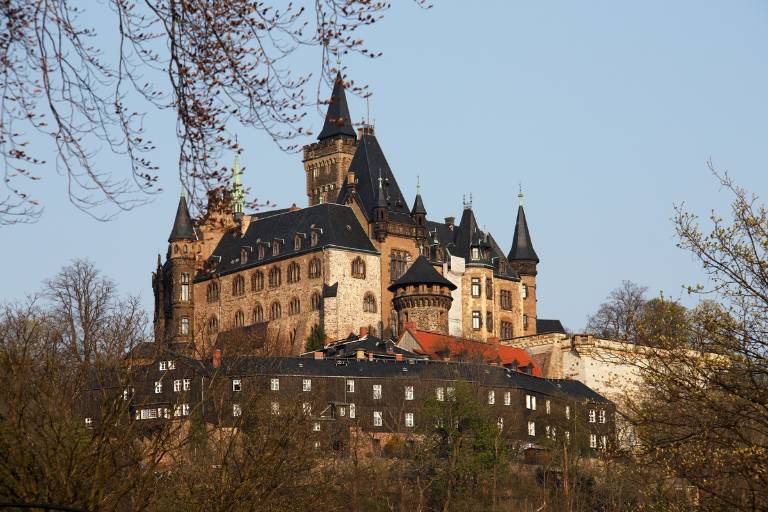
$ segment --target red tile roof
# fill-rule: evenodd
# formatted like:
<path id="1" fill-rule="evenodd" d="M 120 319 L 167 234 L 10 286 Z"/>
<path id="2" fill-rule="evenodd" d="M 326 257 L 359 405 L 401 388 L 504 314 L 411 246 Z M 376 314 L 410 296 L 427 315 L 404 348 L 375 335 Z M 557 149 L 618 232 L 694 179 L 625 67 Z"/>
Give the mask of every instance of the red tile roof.
<path id="1" fill-rule="evenodd" d="M 436 360 L 447 360 L 482 361 L 486 363 L 496 363 L 506 367 L 517 365 L 521 369 L 526 366 L 531 365 L 531 374 L 535 376 L 541 376 L 541 370 L 526 351 L 519 348 L 457 337 L 406 327 L 407 332 L 413 337 L 421 348 L 414 350 Z"/>

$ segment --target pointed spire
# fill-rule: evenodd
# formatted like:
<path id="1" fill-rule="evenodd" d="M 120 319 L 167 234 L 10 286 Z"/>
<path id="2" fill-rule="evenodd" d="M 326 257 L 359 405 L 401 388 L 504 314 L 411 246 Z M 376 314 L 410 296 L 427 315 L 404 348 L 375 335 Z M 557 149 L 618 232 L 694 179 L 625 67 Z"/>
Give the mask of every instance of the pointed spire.
<path id="1" fill-rule="evenodd" d="M 421 190 L 419 177 L 417 175 L 417 191 L 413 207 L 411 212 L 414 215 L 422 214 L 420 215 L 426 215 L 427 213 L 426 209 L 425 209 L 421 195 Z"/>
<path id="2" fill-rule="evenodd" d="M 352 125 L 346 98 L 344 82 L 339 70 L 336 77 L 325 120 L 324 125 L 317 139 L 322 140 L 336 136 L 348 136 L 356 139 L 355 131 Z"/>
<path id="3" fill-rule="evenodd" d="M 195 235 L 192 221 L 183 192 L 182 192 L 179 202 L 172 231 L 169 237 L 168 241 L 171 242 L 179 240 L 195 240 Z"/>
<path id="4" fill-rule="evenodd" d="M 241 179 L 241 168 L 239 158 L 239 148 L 236 150 L 233 167 L 232 207 L 235 218 L 242 216 L 244 209 L 244 194 Z M 236 141 L 236 147 L 237 145 L 237 139 Z"/>
<path id="5" fill-rule="evenodd" d="M 377 207 L 387 208 L 387 202 L 383 188 L 383 181 L 381 169 L 379 169 L 378 185 L 377 202 Z"/>
<path id="6" fill-rule="evenodd" d="M 521 260 L 534 261 L 538 263 L 539 259 L 533 247 L 525 215 L 524 209 L 521 202 L 518 211 L 512 246 L 507 258 L 510 261 Z M 522 191 L 519 196 L 522 201 Z"/>

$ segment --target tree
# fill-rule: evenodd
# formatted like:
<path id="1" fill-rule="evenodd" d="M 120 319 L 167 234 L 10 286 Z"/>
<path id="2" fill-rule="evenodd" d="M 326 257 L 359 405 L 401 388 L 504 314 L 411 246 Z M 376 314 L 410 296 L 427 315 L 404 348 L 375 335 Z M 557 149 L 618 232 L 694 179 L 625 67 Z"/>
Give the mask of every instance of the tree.
<path id="1" fill-rule="evenodd" d="M 0 49 L 3 101 L 0 105 L 0 152 L 5 164 L 5 193 L 0 194 L 0 224 L 32 221 L 40 215 L 42 208 L 27 189 L 26 181 L 42 179 L 33 169 L 46 164 L 40 144 L 27 131 L 38 132 L 52 144 L 58 169 L 66 178 L 69 198 L 76 207 L 100 219 L 110 218 L 101 206 L 126 210 L 144 202 L 147 194 L 158 192 L 158 166 L 150 159 L 156 148 L 147 129 L 152 111 L 169 110 L 176 114 L 180 175 L 192 199 L 200 206 L 206 191 L 224 186 L 229 178 L 219 160 L 222 149 L 240 150 L 230 133 L 234 123 L 263 130 L 284 150 L 295 136 L 305 133 L 306 108 L 319 102 L 306 94 L 313 82 L 310 72 L 291 72 L 291 57 L 302 48 L 318 48 L 321 53 L 317 96 L 322 80 L 329 81 L 339 67 L 332 58 L 349 53 L 370 57 L 381 55 L 367 48 L 359 32 L 382 19 L 389 3 L 363 0 L 326 0 L 272 5 L 254 0 L 107 0 L 102 5 L 87 3 L 89 11 L 100 9 L 97 26 L 91 28 L 83 23 L 84 9 L 74 0 L 5 0 L 0 8 Z M 105 170 L 96 157 L 100 147 L 124 157 L 126 173 Z M 353 87 L 358 94 L 367 94 L 364 87 Z M 421 7 L 429 7 L 424 0 L 415 0 Z"/>
<path id="2" fill-rule="evenodd" d="M 596 313 L 588 318 L 586 331 L 603 338 L 633 341 L 637 339 L 637 322 L 641 314 L 642 309 L 646 302 L 645 295 L 648 287 L 641 286 L 629 281 L 623 281 L 620 287 L 613 290 L 609 295 L 606 302 L 601 305 Z"/>
<path id="3" fill-rule="evenodd" d="M 642 307 L 635 326 L 637 344 L 648 345 L 663 345 L 665 338 L 681 339 L 685 336 L 690 319 L 686 308 L 676 301 L 670 300 L 661 296 L 647 301 Z"/>
<path id="4" fill-rule="evenodd" d="M 326 336 L 324 331 L 323 326 L 318 324 L 312 327 L 308 336 L 306 343 L 305 351 L 308 352 L 319 350 L 323 348 L 325 344 Z"/>
<path id="5" fill-rule="evenodd" d="M 715 176 L 733 198 L 728 222 L 713 212 L 709 218 L 711 225 L 707 231 L 702 230 L 699 218 L 680 206 L 676 207 L 675 223 L 679 240 L 678 246 L 690 252 L 701 264 L 708 277 L 708 284 L 689 287 L 689 292 L 717 300 L 702 303 L 692 311 L 685 329 L 653 338 L 646 362 L 638 367 L 643 378 L 643 394 L 629 402 L 631 420 L 644 446 L 643 461 L 666 474 L 682 479 L 699 490 L 701 507 L 706 509 L 761 510 L 768 508 L 768 332 L 768 212 L 755 196 L 734 184 L 730 177 L 712 169 Z"/>

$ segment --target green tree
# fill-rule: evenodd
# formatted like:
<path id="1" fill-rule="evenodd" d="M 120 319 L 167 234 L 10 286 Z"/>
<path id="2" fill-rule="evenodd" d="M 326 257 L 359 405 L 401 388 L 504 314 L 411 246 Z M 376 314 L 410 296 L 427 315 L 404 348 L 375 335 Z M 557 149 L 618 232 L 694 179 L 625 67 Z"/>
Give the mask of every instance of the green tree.
<path id="1" fill-rule="evenodd" d="M 323 348 L 325 344 L 326 337 L 323 326 L 319 324 L 312 327 L 306 341 L 305 351 L 309 352 L 319 350 Z"/>

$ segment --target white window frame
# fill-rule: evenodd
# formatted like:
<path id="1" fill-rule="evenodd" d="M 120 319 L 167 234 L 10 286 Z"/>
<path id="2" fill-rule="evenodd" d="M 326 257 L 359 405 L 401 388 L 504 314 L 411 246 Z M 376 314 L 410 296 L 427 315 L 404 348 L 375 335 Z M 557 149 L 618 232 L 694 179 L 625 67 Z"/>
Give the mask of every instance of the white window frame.
<path id="1" fill-rule="evenodd" d="M 605 435 L 601 435 L 599 439 L 599 443 L 598 445 L 599 449 L 604 450 L 608 449 L 607 448 L 607 436 Z"/>
<path id="2" fill-rule="evenodd" d="M 499 417 L 497 421 L 497 426 L 500 432 L 501 431 L 503 430 L 504 423 L 504 419 L 503 417 Z"/>
<path id="3" fill-rule="evenodd" d="M 232 407 L 232 411 L 233 417 L 238 417 L 242 416 L 242 409 L 239 403 L 234 403 Z"/>
<path id="4" fill-rule="evenodd" d="M 535 437 L 536 433 L 535 421 L 528 421 L 527 427 L 528 429 L 528 435 L 532 437 Z"/>
<path id="5" fill-rule="evenodd" d="M 167 369 L 167 361 L 160 361 L 159 364 L 159 370 L 162 371 L 166 371 Z"/>
<path id="6" fill-rule="evenodd" d="M 154 392 L 155 394 L 159 394 L 163 392 L 162 391 L 163 386 L 162 381 L 155 381 L 154 386 Z"/>
<path id="7" fill-rule="evenodd" d="M 182 409 L 181 404 L 176 404 L 174 407 L 174 414 L 173 412 L 174 417 L 178 417 L 182 416 Z"/>
<path id="8" fill-rule="evenodd" d="M 589 422 L 590 423 L 596 423 L 596 412 L 594 409 L 590 409 L 588 414 Z"/>
<path id="9" fill-rule="evenodd" d="M 405 400 L 410 401 L 410 400 L 414 400 L 414 387 L 412 386 L 405 386 Z"/>
<path id="10" fill-rule="evenodd" d="M 533 395 L 528 395 L 530 394 L 526 395 L 526 409 L 532 410 L 536 410 L 536 397 Z"/>
<path id="11" fill-rule="evenodd" d="M 382 399 L 382 394 L 383 396 L 382 389 L 382 385 L 380 384 L 375 384 L 372 386 L 373 392 L 373 399 L 376 400 Z"/>
<path id="12" fill-rule="evenodd" d="M 232 382 L 232 391 L 235 392 L 239 392 L 242 390 L 242 386 L 241 379 L 233 379 Z"/>
<path id="13" fill-rule="evenodd" d="M 493 390 L 489 390 L 487 394 L 488 398 L 488 404 L 490 405 L 494 405 L 495 403 L 495 391 Z"/>
<path id="14" fill-rule="evenodd" d="M 473 330 L 478 330 L 481 328 L 482 324 L 482 316 L 480 311 L 473 311 L 472 314 L 472 326 Z"/>
<path id="15" fill-rule="evenodd" d="M 590 448 L 595 449 L 597 448 L 597 435 L 595 434 L 590 434 L 589 442 Z"/>
<path id="16" fill-rule="evenodd" d="M 183 404 L 182 405 L 182 416 L 188 416 L 190 412 L 190 404 L 186 403 L 185 403 Z"/>
<path id="17" fill-rule="evenodd" d="M 270 387 L 271 391 L 279 391 L 279 379 L 275 378 L 271 378 L 273 379 L 270 379 Z"/>
<path id="18" fill-rule="evenodd" d="M 93 428 L 93 420 L 91 417 L 87 417 L 84 419 L 85 427 L 88 428 Z"/>
<path id="19" fill-rule="evenodd" d="M 410 412 L 405 414 L 405 426 L 410 428 L 414 427 L 414 413 Z"/>
<path id="20" fill-rule="evenodd" d="M 445 395 L 444 388 L 442 387 L 437 387 L 436 389 L 435 387 L 436 396 L 436 400 L 441 402 L 445 400 Z"/>
<path id="21" fill-rule="evenodd" d="M 545 411 L 548 416 L 551 412 L 551 402 L 548 398 L 546 401 L 545 399 Z"/>
<path id="22" fill-rule="evenodd" d="M 346 382 L 346 392 L 350 393 L 354 393 L 355 391 L 355 381 L 352 379 L 347 379 Z"/>
<path id="23" fill-rule="evenodd" d="M 384 426 L 383 425 L 383 415 L 381 411 L 374 411 L 373 414 L 373 426 L 378 427 Z"/>
<path id="24" fill-rule="evenodd" d="M 349 406 L 349 418 L 351 419 L 355 419 L 356 417 L 356 408 L 354 403 L 350 403 Z"/>
<path id="25" fill-rule="evenodd" d="M 571 406 L 567 405 L 565 407 L 565 416 L 567 420 L 570 420 L 571 415 L 570 412 L 570 407 Z"/>
<path id="26" fill-rule="evenodd" d="M 510 391 L 506 391 L 504 394 L 504 405 L 506 406 L 510 406 L 511 404 L 511 393 Z"/>
<path id="27" fill-rule="evenodd" d="M 279 415 L 280 413 L 280 406 L 279 402 L 271 402 L 270 410 L 272 415 Z"/>
<path id="28" fill-rule="evenodd" d="M 173 381 L 173 391 L 176 392 L 180 392 L 181 390 L 181 380 L 179 379 L 177 379 Z"/>
<path id="29" fill-rule="evenodd" d="M 312 406 L 310 402 L 303 402 L 302 405 L 302 413 L 305 415 L 311 415 L 311 412 Z"/>
<path id="30" fill-rule="evenodd" d="M 176 368 L 175 361 L 173 360 L 168 360 L 167 363 L 168 370 L 175 370 Z"/>
<path id="31" fill-rule="evenodd" d="M 320 422 L 313 422 L 313 424 L 312 431 L 316 432 L 320 432 L 321 430 L 321 426 Z"/>
<path id="32" fill-rule="evenodd" d="M 600 409 L 598 415 L 598 419 L 599 423 L 605 424 L 606 422 L 606 412 L 604 409 Z"/>
<path id="33" fill-rule="evenodd" d="M 303 379 L 302 384 L 302 388 L 303 392 L 310 392 L 312 388 L 312 383 L 311 379 Z"/>
<path id="34" fill-rule="evenodd" d="M 182 387 L 183 391 L 189 391 L 191 388 L 191 379 L 187 378 L 186 379 L 182 379 Z"/>

